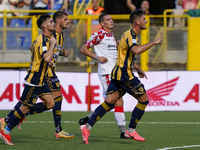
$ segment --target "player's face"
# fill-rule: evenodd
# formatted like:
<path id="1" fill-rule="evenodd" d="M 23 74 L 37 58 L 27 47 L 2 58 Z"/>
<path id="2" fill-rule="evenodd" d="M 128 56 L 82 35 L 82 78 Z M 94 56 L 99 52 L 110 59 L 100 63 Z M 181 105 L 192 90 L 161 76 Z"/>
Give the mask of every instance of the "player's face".
<path id="1" fill-rule="evenodd" d="M 50 18 L 46 20 L 45 25 L 47 29 L 47 30 L 51 32 L 55 30 L 55 24 L 52 18 Z"/>
<path id="2" fill-rule="evenodd" d="M 66 29 L 68 24 L 69 24 L 68 16 L 67 15 L 63 15 L 63 16 L 60 20 L 59 24 L 62 29 Z"/>
<path id="3" fill-rule="evenodd" d="M 103 24 L 102 25 L 104 29 L 109 29 L 110 30 L 114 27 L 114 23 L 113 20 L 110 15 L 105 15 L 107 16 L 104 16 Z"/>
<path id="4" fill-rule="evenodd" d="M 139 25 L 142 30 L 147 28 L 146 25 L 147 21 L 145 17 L 145 15 L 142 15 L 139 19 Z"/>
<path id="5" fill-rule="evenodd" d="M 149 2 L 147 1 L 143 1 L 141 4 L 141 8 L 143 12 L 146 12 L 149 8 Z"/>

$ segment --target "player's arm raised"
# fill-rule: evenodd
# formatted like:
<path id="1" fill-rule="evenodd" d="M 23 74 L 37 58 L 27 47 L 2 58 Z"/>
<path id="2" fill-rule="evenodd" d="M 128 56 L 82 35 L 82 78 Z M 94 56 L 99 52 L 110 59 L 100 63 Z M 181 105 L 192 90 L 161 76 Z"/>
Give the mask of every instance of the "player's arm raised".
<path id="1" fill-rule="evenodd" d="M 140 54 L 144 52 L 150 48 L 155 45 L 161 44 L 162 42 L 162 36 L 165 34 L 163 34 L 156 39 L 155 40 L 144 45 L 136 46 L 132 47 L 131 50 L 132 51 L 134 55 L 136 55 Z"/>
<path id="2" fill-rule="evenodd" d="M 46 62 L 48 62 L 52 59 L 53 55 L 53 51 L 55 46 L 57 42 L 55 38 L 53 37 L 50 38 L 50 43 L 49 50 L 45 53 L 44 53 L 43 57 Z"/>
<path id="3" fill-rule="evenodd" d="M 85 55 L 98 60 L 99 62 L 104 63 L 108 61 L 109 60 L 105 57 L 101 56 L 97 56 L 93 53 L 90 51 L 88 46 L 84 44 L 81 49 L 81 51 L 80 49 L 81 53 Z"/>

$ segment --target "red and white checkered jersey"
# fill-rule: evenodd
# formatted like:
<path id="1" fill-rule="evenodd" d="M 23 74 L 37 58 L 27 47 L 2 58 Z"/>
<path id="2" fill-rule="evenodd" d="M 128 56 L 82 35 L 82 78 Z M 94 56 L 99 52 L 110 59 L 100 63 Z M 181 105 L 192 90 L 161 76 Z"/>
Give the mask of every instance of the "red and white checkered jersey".
<path id="1" fill-rule="evenodd" d="M 101 75 L 110 74 L 112 70 L 116 63 L 117 57 L 117 51 L 116 42 L 114 36 L 112 32 L 110 33 L 107 31 L 103 29 L 101 29 L 97 32 L 94 32 L 90 38 L 85 44 L 86 45 L 90 48 L 93 46 L 94 46 L 95 54 L 98 56 L 103 56 L 107 58 L 109 60 L 105 63 L 100 63 L 98 60 L 98 74 Z"/>

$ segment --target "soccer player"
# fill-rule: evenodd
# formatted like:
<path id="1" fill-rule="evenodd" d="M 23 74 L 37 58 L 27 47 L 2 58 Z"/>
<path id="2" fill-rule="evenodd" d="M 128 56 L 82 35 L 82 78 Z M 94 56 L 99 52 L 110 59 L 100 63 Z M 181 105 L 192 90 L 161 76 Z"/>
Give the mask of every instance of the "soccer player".
<path id="1" fill-rule="evenodd" d="M 50 62 L 51 64 L 51 66 L 49 66 L 45 77 L 47 82 L 46 82 L 50 89 L 54 98 L 55 104 L 54 108 L 52 110 L 54 119 L 55 129 L 55 138 L 62 138 L 69 139 L 74 137 L 74 135 L 64 131 L 61 126 L 61 107 L 63 98 L 62 96 L 60 84 L 59 80 L 55 72 L 56 62 L 59 56 L 59 55 L 67 57 L 69 52 L 67 49 L 66 51 L 64 47 L 63 49 L 63 45 L 64 39 L 63 30 L 66 29 L 69 22 L 68 18 L 68 14 L 62 11 L 58 11 L 53 15 L 53 19 L 55 23 L 55 29 L 52 33 L 51 35 L 53 38 L 54 36 L 57 41 L 57 43 L 54 49 L 54 52 L 53 57 Z M 13 112 L 12 110 L 5 118 L 5 122 L 4 123 L 4 118 L 1 118 L 0 121 L 2 125 L 1 124 L 1 128 L 3 128 L 4 124 L 8 123 L 9 119 Z M 41 110 L 37 110 L 37 108 L 33 107 L 31 107 L 30 110 L 26 115 L 31 114 L 36 114 L 45 111 L 45 109 Z M 18 125 L 18 129 L 21 130 L 21 124 L 23 120 L 23 118 L 20 123 Z M 20 102 L 15 106 L 14 111 L 16 108 L 16 107 L 20 106 L 21 103 Z M 32 45 L 30 48 L 31 52 L 32 50 Z"/>
<path id="2" fill-rule="evenodd" d="M 112 31 L 113 26 L 114 28 L 113 21 L 110 15 L 106 13 L 102 13 L 99 17 L 99 24 L 103 27 L 98 31 L 94 33 L 93 33 L 89 40 L 82 46 L 81 51 L 85 55 L 95 59 L 98 61 L 98 73 L 100 81 L 103 87 L 103 95 L 105 99 L 106 97 L 106 93 L 108 86 L 110 83 L 110 74 L 112 70 L 116 63 L 117 57 L 117 44 Z M 115 108 L 115 116 L 120 132 L 121 133 L 120 138 L 125 138 L 124 135 L 126 128 L 125 117 L 123 109 L 123 101 L 121 97 L 116 103 Z M 89 119 L 91 117 L 92 113 L 86 117 L 79 120 L 79 124 L 81 125 L 86 123 Z M 95 54 L 93 53 L 88 49 L 94 46 Z"/>
<path id="3" fill-rule="evenodd" d="M 129 126 L 125 133 L 125 137 L 133 139 L 137 141 L 145 141 L 145 139 L 136 133 L 136 128 L 137 124 L 143 115 L 145 111 L 146 105 L 147 107 L 149 101 L 144 86 L 140 81 L 133 73 L 133 68 L 137 69 L 137 72 L 141 78 L 146 77 L 146 74 L 134 63 L 136 55 L 144 52 L 154 45 L 160 44 L 162 41 L 162 35 L 155 40 L 144 45 L 139 45 L 138 36 L 142 30 L 146 29 L 146 25 L 147 21 L 142 11 L 140 10 L 136 10 L 130 14 L 130 21 L 132 25 L 131 29 L 123 33 L 120 42 L 118 49 L 117 62 L 111 73 L 111 82 L 108 87 L 107 94 L 108 94 L 106 100 L 100 105 L 96 108 L 93 114 L 89 120 L 85 125 L 80 125 L 80 130 L 82 133 L 82 138 L 85 144 L 89 144 L 88 140 L 89 134 L 90 136 L 90 131 L 93 126 L 98 120 L 104 116 L 109 109 L 113 108 L 116 101 L 126 93 L 128 93 L 138 100 L 137 104 L 133 110 Z"/>
<path id="4" fill-rule="evenodd" d="M 53 56 L 53 51 L 57 41 L 54 37 L 51 37 L 51 33 L 55 30 L 55 24 L 53 20 L 50 15 L 42 15 L 38 18 L 37 23 L 38 27 L 42 30 L 42 32 L 34 41 L 32 45 L 33 51 L 32 50 L 31 62 L 26 77 L 24 78 L 24 82 L 25 86 L 22 95 L 20 99 L 21 104 L 19 108 L 16 109 L 9 120 L 8 124 L 7 125 L 4 130 L 1 130 L 0 135 L 0 136 L 7 145 L 14 145 L 11 141 L 11 134 L 10 136 L 11 131 L 20 121 L 29 110 L 31 106 L 35 106 L 38 110 L 42 110 L 44 109 L 48 110 L 54 107 L 55 104 L 54 99 L 49 88 L 46 83 L 45 76 L 47 70 L 48 64 L 52 58 Z M 36 103 L 38 97 L 39 95 L 41 99 L 45 101 L 46 102 L 40 103 Z"/>

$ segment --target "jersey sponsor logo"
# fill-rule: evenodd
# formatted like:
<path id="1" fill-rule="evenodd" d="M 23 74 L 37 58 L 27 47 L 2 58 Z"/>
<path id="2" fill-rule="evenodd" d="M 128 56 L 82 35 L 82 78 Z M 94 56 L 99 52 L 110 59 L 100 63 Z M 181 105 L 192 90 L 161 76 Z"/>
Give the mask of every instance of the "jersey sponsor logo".
<path id="1" fill-rule="evenodd" d="M 43 48 L 43 52 L 47 51 L 47 47 L 45 46 L 43 46 L 42 50 Z"/>
<path id="2" fill-rule="evenodd" d="M 109 44 L 108 46 L 108 50 L 116 50 L 116 45 Z"/>
<path id="3" fill-rule="evenodd" d="M 149 106 L 180 106 L 179 102 L 178 101 L 172 102 L 174 101 L 167 101 L 162 97 L 166 96 L 170 95 L 170 94 L 174 89 L 175 85 L 176 85 L 179 78 L 179 77 L 176 78 L 171 80 L 152 88 L 146 91 L 148 95 L 149 101 L 148 107 Z"/>
<path id="4" fill-rule="evenodd" d="M 62 46 L 61 45 L 57 45 L 56 44 L 55 49 L 60 50 L 62 50 Z"/>
<path id="5" fill-rule="evenodd" d="M 132 43 L 133 43 L 137 44 L 137 40 L 136 39 L 132 39 Z"/>

